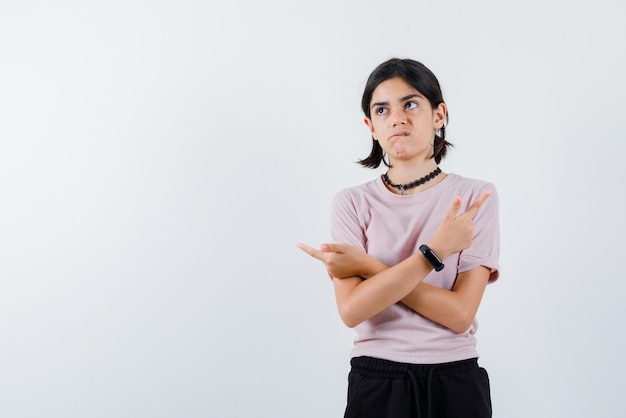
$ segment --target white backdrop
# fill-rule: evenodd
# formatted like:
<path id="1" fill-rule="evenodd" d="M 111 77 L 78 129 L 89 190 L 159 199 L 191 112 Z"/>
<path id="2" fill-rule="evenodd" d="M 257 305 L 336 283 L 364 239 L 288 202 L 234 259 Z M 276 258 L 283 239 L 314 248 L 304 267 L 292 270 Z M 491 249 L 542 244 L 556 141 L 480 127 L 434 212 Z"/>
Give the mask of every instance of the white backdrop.
<path id="1" fill-rule="evenodd" d="M 295 248 L 299 240 L 316 246 L 327 240 L 330 199 L 341 188 L 368 181 L 382 171 L 362 169 L 354 161 L 368 155 L 370 140 L 360 112 L 360 96 L 367 76 L 376 65 L 394 55 L 422 60 L 439 77 L 450 112 L 449 138 L 456 146 L 442 166 L 446 171 L 495 182 L 501 198 L 501 279 L 488 289 L 479 313 L 481 363 L 490 371 L 495 418 L 617 417 L 624 392 L 625 308 L 623 187 L 625 139 L 626 7 L 622 1 L 448 1 L 444 2 L 294 1 L 0 1 L 0 417 L 220 417 L 342 417 L 353 331 L 343 327 L 336 312 L 332 287 L 321 266 Z"/>

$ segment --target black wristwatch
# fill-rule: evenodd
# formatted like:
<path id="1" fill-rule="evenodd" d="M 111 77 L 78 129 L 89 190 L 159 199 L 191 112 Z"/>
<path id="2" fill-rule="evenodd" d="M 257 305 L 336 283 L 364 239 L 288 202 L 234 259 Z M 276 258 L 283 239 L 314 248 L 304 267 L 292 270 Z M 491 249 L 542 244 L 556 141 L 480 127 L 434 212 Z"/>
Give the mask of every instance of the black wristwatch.
<path id="1" fill-rule="evenodd" d="M 419 249 L 427 260 L 433 267 L 436 272 L 441 271 L 444 267 L 444 265 L 437 255 L 426 245 L 420 245 Z"/>

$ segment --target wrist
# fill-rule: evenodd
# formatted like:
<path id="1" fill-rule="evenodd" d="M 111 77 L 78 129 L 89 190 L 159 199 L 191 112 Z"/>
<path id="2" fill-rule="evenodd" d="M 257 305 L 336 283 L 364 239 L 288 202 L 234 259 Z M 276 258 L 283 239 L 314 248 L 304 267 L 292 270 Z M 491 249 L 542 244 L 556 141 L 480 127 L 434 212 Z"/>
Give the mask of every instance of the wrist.
<path id="1" fill-rule="evenodd" d="M 445 246 L 433 240 L 434 241 L 431 241 L 426 244 L 440 259 L 442 261 L 452 254 Z"/>
<path id="2" fill-rule="evenodd" d="M 443 258 L 432 248 L 428 245 L 422 245 L 418 248 L 428 263 L 432 266 L 435 271 L 441 271 L 444 267 Z"/>
<path id="3" fill-rule="evenodd" d="M 366 257 L 360 265 L 359 277 L 361 277 L 364 279 L 368 279 L 374 276 L 387 268 L 387 266 L 383 264 L 373 257 Z"/>

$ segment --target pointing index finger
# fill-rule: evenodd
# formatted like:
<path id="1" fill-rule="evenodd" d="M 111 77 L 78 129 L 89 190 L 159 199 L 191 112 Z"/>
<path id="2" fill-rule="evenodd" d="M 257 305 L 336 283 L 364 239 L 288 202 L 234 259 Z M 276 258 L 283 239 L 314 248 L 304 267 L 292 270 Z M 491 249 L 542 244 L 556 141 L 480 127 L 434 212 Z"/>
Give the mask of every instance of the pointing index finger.
<path id="1" fill-rule="evenodd" d="M 465 213 L 464 215 L 470 216 L 473 219 L 482 205 L 492 193 L 492 191 L 491 190 L 487 190 L 481 194 L 472 204 Z"/>
<path id="2" fill-rule="evenodd" d="M 302 243 L 298 243 L 297 246 L 303 251 L 312 257 L 318 259 L 318 260 L 322 260 L 322 252 Z"/>

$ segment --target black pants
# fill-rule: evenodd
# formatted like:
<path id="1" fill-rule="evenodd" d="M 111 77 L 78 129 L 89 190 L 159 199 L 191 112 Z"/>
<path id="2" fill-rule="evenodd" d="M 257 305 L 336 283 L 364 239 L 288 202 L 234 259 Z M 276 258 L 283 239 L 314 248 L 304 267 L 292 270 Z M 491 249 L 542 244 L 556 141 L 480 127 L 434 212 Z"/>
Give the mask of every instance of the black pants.
<path id="1" fill-rule="evenodd" d="M 448 363 L 429 365 L 400 363 L 367 357 L 358 357 L 351 360 L 351 370 L 349 375 L 348 402 L 344 418 L 488 418 L 492 416 L 489 380 L 486 370 L 480 367 L 476 359 L 472 359 Z"/>

